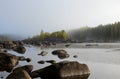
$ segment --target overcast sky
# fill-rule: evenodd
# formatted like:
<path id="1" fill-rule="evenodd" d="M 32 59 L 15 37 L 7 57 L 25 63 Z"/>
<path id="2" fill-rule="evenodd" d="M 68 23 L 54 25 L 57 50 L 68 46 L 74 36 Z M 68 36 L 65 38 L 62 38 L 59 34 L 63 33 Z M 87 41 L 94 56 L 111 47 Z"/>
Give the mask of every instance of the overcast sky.
<path id="1" fill-rule="evenodd" d="M 41 29 L 45 30 L 43 31 L 51 32 L 63 29 L 66 30 L 83 27 L 84 26 L 88 26 L 92 27 L 96 26 L 100 24 L 104 24 L 113 23 L 119 21 L 120 21 L 120 0 L 0 0 L 0 34 L 11 34 L 25 36 L 30 36 L 35 35 L 40 33 Z"/>

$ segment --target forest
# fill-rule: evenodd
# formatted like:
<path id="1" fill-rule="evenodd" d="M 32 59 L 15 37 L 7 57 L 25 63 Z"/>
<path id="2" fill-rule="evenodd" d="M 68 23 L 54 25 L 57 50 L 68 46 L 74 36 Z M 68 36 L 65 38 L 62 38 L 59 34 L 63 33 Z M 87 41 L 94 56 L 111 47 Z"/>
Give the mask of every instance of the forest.
<path id="1" fill-rule="evenodd" d="M 87 26 L 82 28 L 69 31 L 68 34 L 70 36 L 72 36 L 72 40 L 77 40 L 79 42 L 119 42 L 120 38 L 120 22 L 116 22 L 112 24 L 100 25 L 96 26 L 98 27 L 92 27 L 92 28 Z"/>

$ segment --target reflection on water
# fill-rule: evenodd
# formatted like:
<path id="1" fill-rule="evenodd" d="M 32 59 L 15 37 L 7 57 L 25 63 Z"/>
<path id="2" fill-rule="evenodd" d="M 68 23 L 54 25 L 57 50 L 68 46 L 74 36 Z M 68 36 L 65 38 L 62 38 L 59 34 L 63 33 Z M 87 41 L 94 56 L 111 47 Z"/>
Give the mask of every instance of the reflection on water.
<path id="1" fill-rule="evenodd" d="M 20 62 L 19 65 L 24 66 L 22 65 L 30 64 L 34 65 L 34 70 L 43 68 L 51 64 L 47 63 L 43 64 L 38 64 L 37 62 L 41 60 L 56 60 L 57 62 L 65 60 L 78 61 L 81 63 L 83 63 L 87 64 L 91 72 L 91 73 L 88 79 L 120 79 L 120 51 L 118 50 L 116 52 L 116 48 L 107 48 L 108 49 L 104 48 L 77 48 L 79 47 L 75 48 L 50 48 L 41 50 L 39 47 L 30 47 L 32 48 L 26 47 L 27 51 L 24 55 L 24 56 L 29 57 L 33 60 L 29 63 L 28 63 L 25 61 Z M 70 54 L 70 58 L 64 59 L 62 60 L 57 57 L 58 56 L 54 56 L 50 53 L 54 50 L 56 50 L 57 49 L 64 49 Z M 48 56 L 42 56 L 36 55 L 39 53 L 44 50 L 49 53 L 46 55 Z M 13 51 L 9 51 L 12 53 L 20 56 L 23 56 L 23 53 L 22 55 L 14 52 Z M 77 58 L 72 57 L 75 55 L 79 55 L 78 56 Z M 37 79 L 41 79 L 39 78 L 34 78 Z M 76 79 L 78 78 L 74 78 L 72 79 Z M 120 48 L 117 48 L 117 50 L 118 49 Z M 2 74 L 5 75 L 7 74 Z M 70 79 L 73 77 L 69 78 Z M 4 77 L 3 79 L 5 79 Z"/>

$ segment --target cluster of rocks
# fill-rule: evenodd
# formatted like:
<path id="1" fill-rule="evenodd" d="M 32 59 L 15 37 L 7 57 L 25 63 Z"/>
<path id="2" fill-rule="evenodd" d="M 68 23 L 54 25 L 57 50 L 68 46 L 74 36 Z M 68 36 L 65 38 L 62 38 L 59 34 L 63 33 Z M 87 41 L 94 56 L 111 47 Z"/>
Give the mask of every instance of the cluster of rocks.
<path id="1" fill-rule="evenodd" d="M 47 61 L 43 60 L 37 62 L 41 64 L 47 63 L 51 63 L 52 64 L 44 68 L 36 70 L 33 71 L 33 65 L 27 65 L 15 68 L 19 63 L 19 61 L 25 61 L 30 62 L 31 60 L 30 58 L 26 58 L 23 56 L 17 56 L 7 52 L 7 50 L 1 50 L 0 48 L 0 72 L 5 71 L 10 72 L 10 73 L 7 77 L 6 79 L 31 79 L 39 77 L 42 79 L 87 79 L 89 77 L 90 73 L 90 71 L 87 65 L 86 64 L 82 64 L 76 61 L 62 61 L 57 63 L 55 60 L 45 60 Z M 13 49 L 15 51 L 19 53 L 24 54 L 26 50 L 24 46 L 23 48 L 23 44 L 20 43 L 20 44 L 17 43 L 16 45 L 15 43 L 9 47 L 9 49 Z M 63 50 L 55 50 L 51 53 L 54 55 L 56 55 L 61 59 L 67 58 L 69 57 L 69 53 L 68 55 L 67 51 Z M 46 51 L 43 51 L 39 54 L 37 55 L 46 56 L 48 53 Z M 2 48 L 6 48 L 5 45 L 7 45 L 7 42 L 4 46 L 4 43 L 0 43 L 1 47 Z M 77 57 L 76 55 L 75 57 Z"/>
<path id="2" fill-rule="evenodd" d="M 8 52 L 7 49 L 11 49 L 16 52 L 22 54 L 24 54 L 26 51 L 25 47 L 23 46 L 24 44 L 22 42 L 18 41 L 0 41 L 0 72 L 6 71 L 7 72 L 13 72 L 15 67 L 19 64 L 19 61 L 25 61 L 29 62 L 32 60 L 30 58 L 26 58 L 23 56 L 17 56 Z M 6 79 L 22 79 L 18 77 L 19 78 L 15 78 L 9 77 Z M 2 75 L 1 78 L 3 78 Z M 29 77 L 28 79 L 30 79 Z M 16 70 L 15 71 L 16 73 Z"/>
<path id="3" fill-rule="evenodd" d="M 56 63 L 51 65 L 44 68 L 33 71 L 31 70 L 33 70 L 33 66 L 31 65 L 27 65 L 20 67 L 16 68 L 8 75 L 6 79 L 31 79 L 41 77 L 39 78 L 46 79 L 87 79 L 89 77 L 90 73 L 90 71 L 87 65 L 85 64 L 81 64 L 75 61 L 70 61 L 72 62 L 68 61 L 61 61 L 63 62 Z"/>
<path id="4" fill-rule="evenodd" d="M 0 41 L 0 49 L 11 49 L 19 53 L 24 54 L 26 51 L 25 47 L 24 46 L 23 47 L 24 43 L 20 41 Z"/>

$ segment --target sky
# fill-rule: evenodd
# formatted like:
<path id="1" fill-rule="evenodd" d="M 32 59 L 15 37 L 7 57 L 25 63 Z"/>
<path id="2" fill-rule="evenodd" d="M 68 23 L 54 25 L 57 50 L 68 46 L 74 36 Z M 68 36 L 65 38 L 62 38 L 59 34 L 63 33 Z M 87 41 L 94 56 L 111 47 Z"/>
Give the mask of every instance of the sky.
<path id="1" fill-rule="evenodd" d="M 40 34 L 40 31 L 43 30 L 47 32 L 51 32 L 61 30 L 67 30 L 76 29 L 81 27 L 86 26 L 94 27 L 100 24 L 107 24 L 116 22 L 120 21 L 120 0 L 0 0 L 0 34 L 11 34 L 15 35 L 26 36 L 26 37 L 35 35 Z"/>

